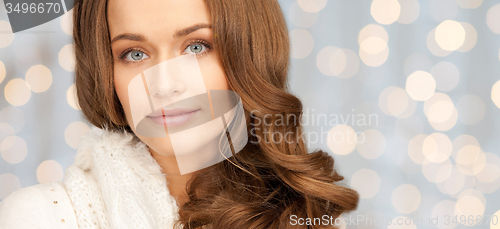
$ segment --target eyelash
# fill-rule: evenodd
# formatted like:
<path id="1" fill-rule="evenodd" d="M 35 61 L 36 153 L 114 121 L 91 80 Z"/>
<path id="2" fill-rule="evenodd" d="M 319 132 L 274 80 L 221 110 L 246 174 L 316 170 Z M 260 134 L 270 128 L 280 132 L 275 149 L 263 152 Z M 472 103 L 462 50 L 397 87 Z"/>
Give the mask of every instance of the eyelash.
<path id="1" fill-rule="evenodd" d="M 130 61 L 126 60 L 126 56 L 131 52 L 134 51 L 138 51 L 142 52 L 147 55 L 145 50 L 141 48 L 137 47 L 133 48 L 129 48 L 125 50 L 120 54 L 119 59 L 121 61 L 127 65 L 130 64 L 138 64 L 145 60 L 149 58 L 138 60 L 140 61 Z M 194 54 L 198 57 L 204 56 L 205 54 L 209 53 L 212 49 L 211 45 L 206 41 L 201 39 L 197 39 L 199 40 L 190 41 L 188 45 L 183 49 L 183 53 L 188 47 L 194 44 L 200 44 L 205 46 L 206 48 L 207 49 L 203 52 L 198 54 Z"/>

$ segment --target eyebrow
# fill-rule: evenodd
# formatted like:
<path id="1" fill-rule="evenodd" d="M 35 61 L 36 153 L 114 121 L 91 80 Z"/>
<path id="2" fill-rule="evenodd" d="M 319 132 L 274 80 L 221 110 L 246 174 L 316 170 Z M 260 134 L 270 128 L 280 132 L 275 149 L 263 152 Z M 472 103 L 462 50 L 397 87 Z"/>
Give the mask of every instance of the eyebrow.
<path id="1" fill-rule="evenodd" d="M 204 28 L 210 28 L 212 27 L 208 24 L 200 23 L 201 24 L 196 24 L 192 26 L 176 31 L 176 32 L 173 36 L 173 38 L 178 38 L 184 36 L 185 36 L 198 30 Z M 111 43 L 112 43 L 118 40 L 129 40 L 142 42 L 147 40 L 144 36 L 140 34 L 129 33 L 125 33 L 119 35 L 112 39 Z"/>

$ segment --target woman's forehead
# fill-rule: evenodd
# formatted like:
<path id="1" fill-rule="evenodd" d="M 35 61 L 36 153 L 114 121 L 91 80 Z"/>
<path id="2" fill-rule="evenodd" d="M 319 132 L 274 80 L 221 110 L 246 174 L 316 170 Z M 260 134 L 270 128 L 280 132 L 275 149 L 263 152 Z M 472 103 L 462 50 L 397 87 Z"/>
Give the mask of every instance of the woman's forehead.
<path id="1" fill-rule="evenodd" d="M 209 13 L 204 0 L 144 0 L 140 1 L 134 0 L 108 0 L 107 16 L 109 29 L 111 38 L 122 33 L 139 33 L 148 36 L 161 36 L 172 35 L 176 31 L 197 24 L 209 24 L 210 20 Z"/>

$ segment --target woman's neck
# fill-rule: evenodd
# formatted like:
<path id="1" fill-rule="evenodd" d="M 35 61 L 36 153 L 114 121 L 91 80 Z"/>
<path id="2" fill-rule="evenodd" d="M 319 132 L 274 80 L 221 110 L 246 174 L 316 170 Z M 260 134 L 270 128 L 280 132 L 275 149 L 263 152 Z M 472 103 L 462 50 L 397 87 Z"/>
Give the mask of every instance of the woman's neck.
<path id="1" fill-rule="evenodd" d="M 162 168 L 162 173 L 164 173 L 167 180 L 168 187 L 171 195 L 175 197 L 178 201 L 179 206 L 180 206 L 187 201 L 186 187 L 187 181 L 191 178 L 195 171 L 185 174 L 181 174 L 177 158 L 174 154 L 173 151 L 168 154 L 169 156 L 159 153 L 150 148 L 149 149 L 152 156 Z M 206 167 L 205 162 L 219 162 L 214 159 L 214 157 L 220 157 L 219 143 L 220 135 L 210 141 L 199 151 L 193 154 L 183 155 L 184 157 L 189 158 L 189 160 L 183 159 L 180 161 L 189 161 L 189 166 L 199 167 L 199 169 Z M 181 164 L 181 166 L 186 166 L 186 164 Z"/>
<path id="2" fill-rule="evenodd" d="M 187 201 L 187 196 L 185 191 L 187 182 L 193 173 L 190 173 L 181 175 L 177 162 L 176 157 L 174 156 L 167 156 L 160 154 L 149 148 L 149 150 L 152 156 L 158 163 L 162 169 L 162 173 L 165 174 L 169 191 L 171 195 L 177 199 L 179 207 L 180 206 Z"/>

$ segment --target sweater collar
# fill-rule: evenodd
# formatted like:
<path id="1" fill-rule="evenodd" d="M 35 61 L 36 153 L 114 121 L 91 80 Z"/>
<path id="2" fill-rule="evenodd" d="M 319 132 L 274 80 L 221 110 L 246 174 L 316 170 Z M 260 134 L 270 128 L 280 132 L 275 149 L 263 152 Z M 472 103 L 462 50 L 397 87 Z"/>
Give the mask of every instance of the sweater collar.
<path id="1" fill-rule="evenodd" d="M 88 186 L 95 186 L 83 190 L 97 189 L 97 197 L 81 201 L 84 205 L 74 207 L 92 213 L 92 209 L 87 209 L 87 205 L 102 206 L 102 212 L 106 219 L 94 219 L 99 222 L 101 228 L 107 228 L 103 225 L 109 225 L 109 228 L 172 228 L 172 224 L 178 216 L 178 209 L 177 202 L 168 190 L 166 178 L 161 173 L 161 167 L 151 155 L 147 146 L 134 135 L 124 131 L 115 131 L 93 127 L 90 132 L 81 139 L 72 169 L 68 169 L 66 183 L 73 186 L 73 195 L 83 195 L 74 184 L 79 179 Z M 85 175 L 76 175 L 81 173 Z"/>

